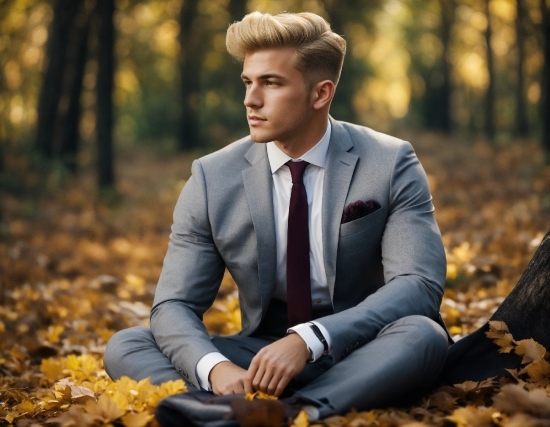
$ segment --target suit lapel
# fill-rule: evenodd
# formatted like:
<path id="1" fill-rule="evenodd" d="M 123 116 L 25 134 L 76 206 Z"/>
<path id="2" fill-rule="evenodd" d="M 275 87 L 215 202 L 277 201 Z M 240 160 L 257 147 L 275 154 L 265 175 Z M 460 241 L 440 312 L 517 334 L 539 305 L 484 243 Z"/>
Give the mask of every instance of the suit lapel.
<path id="1" fill-rule="evenodd" d="M 323 192 L 322 222 L 324 263 L 330 295 L 333 299 L 336 271 L 336 265 L 339 234 L 343 210 L 358 156 L 347 152 L 354 146 L 346 129 L 338 122 L 331 118 L 332 130 L 327 156 Z"/>
<path id="2" fill-rule="evenodd" d="M 272 186 L 272 177 L 265 144 L 254 144 L 244 156 L 252 166 L 242 171 L 244 186 L 250 213 L 257 239 L 258 264 L 260 291 L 261 295 L 262 313 L 266 312 L 274 289 L 276 277 L 276 261 L 277 257 L 276 248 L 275 221 L 273 209 Z"/>

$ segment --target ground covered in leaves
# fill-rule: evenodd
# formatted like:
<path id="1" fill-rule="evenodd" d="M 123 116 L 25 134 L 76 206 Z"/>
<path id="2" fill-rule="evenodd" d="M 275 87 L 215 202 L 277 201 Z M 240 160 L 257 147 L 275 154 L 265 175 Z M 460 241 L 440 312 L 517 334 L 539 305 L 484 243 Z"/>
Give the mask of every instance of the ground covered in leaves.
<path id="1" fill-rule="evenodd" d="M 85 426 L 94 425 L 155 426 L 154 407 L 164 396 L 185 391 L 182 381 L 156 385 L 124 379 L 112 383 L 102 368 L 102 354 L 110 335 L 125 327 L 148 324 L 149 311 L 167 244 L 173 207 L 190 170 L 191 156 L 165 157 L 148 153 L 126 152 L 119 156 L 118 170 L 120 199 L 98 202 L 91 173 L 84 173 L 76 179 L 64 180 L 55 174 L 46 181 L 30 171 L 25 158 L 7 158 L 10 176 L 4 179 L 0 196 L 2 206 L 0 252 L 0 425 L 32 426 L 41 425 Z M 449 139 L 423 134 L 409 136 L 429 176 L 437 215 L 448 257 L 448 279 L 441 312 L 451 332 L 457 339 L 476 329 L 488 319 L 515 284 L 550 225 L 550 167 L 546 167 L 538 144 L 520 141 L 498 146 L 467 139 Z M 504 324 L 494 323 L 490 337 L 506 351 L 522 355 L 525 369 L 512 373 L 516 380 L 502 385 L 491 380 L 443 387 L 407 408 L 384 408 L 332 417 L 316 425 L 343 426 L 550 426 L 550 353 L 532 340 L 513 341 Z M 240 329 L 240 317 L 236 292 L 230 275 L 225 276 L 217 301 L 204 320 L 213 333 L 229 334 Z M 295 426 L 306 426 L 308 421 L 302 416 L 295 420 Z"/>

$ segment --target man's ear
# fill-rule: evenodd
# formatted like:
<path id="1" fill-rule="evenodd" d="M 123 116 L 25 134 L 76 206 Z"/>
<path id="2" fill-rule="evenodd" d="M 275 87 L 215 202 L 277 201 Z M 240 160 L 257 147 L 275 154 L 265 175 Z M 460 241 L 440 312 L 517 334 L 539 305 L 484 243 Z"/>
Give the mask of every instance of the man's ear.
<path id="1" fill-rule="evenodd" d="M 317 110 L 322 109 L 329 105 L 332 100 L 335 91 L 335 87 L 334 83 L 330 80 L 324 80 L 319 82 L 314 85 L 311 91 L 312 101 L 312 107 Z"/>

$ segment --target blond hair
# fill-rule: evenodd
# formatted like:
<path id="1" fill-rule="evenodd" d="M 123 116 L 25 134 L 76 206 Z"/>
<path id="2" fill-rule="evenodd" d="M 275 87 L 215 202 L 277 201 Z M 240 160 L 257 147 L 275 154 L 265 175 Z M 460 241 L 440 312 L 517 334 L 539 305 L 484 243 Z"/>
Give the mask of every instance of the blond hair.
<path id="1" fill-rule="evenodd" d="M 332 31 L 328 22 L 318 15 L 309 12 L 295 13 L 282 13 L 274 15 L 266 13 L 254 12 L 246 15 L 241 21 L 231 24 L 227 31 L 226 42 L 227 50 L 233 57 L 242 62 L 246 54 L 263 49 L 286 47 L 292 47 L 296 50 L 295 68 L 301 71 L 307 82 L 312 83 L 327 79 L 337 84 L 339 79 L 346 49 L 346 42 L 342 37 Z"/>

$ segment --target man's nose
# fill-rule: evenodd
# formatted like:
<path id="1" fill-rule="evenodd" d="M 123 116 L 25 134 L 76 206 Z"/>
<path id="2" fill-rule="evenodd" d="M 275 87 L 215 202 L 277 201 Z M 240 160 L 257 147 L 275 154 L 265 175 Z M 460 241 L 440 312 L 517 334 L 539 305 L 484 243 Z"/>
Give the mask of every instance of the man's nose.
<path id="1" fill-rule="evenodd" d="M 256 85 L 252 84 L 247 88 L 244 100 L 244 106 L 251 108 L 257 108 L 262 106 L 263 104 L 262 98 L 259 89 Z"/>

